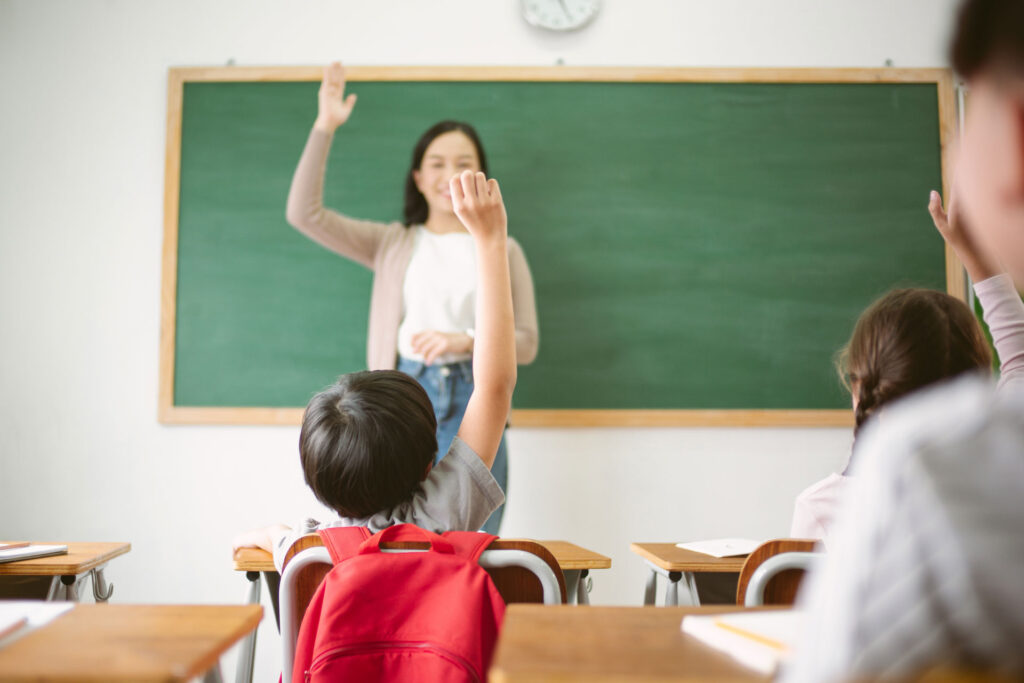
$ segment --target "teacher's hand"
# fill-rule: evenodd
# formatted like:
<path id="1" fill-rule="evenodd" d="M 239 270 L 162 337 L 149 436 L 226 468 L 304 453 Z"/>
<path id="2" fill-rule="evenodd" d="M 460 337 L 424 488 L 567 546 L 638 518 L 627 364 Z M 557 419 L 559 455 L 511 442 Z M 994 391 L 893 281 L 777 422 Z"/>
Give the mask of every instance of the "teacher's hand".
<path id="1" fill-rule="evenodd" d="M 430 365 L 441 355 L 447 353 L 470 353 L 473 348 L 473 340 L 469 335 L 462 333 L 448 333 L 431 330 L 415 333 L 411 339 L 411 344 L 414 351 L 423 356 L 425 365 Z"/>
<path id="2" fill-rule="evenodd" d="M 324 74 L 318 95 L 318 115 L 313 127 L 324 132 L 332 133 L 349 118 L 357 99 L 355 93 L 344 97 L 345 83 L 345 71 L 340 62 L 334 62 L 324 68 Z"/>

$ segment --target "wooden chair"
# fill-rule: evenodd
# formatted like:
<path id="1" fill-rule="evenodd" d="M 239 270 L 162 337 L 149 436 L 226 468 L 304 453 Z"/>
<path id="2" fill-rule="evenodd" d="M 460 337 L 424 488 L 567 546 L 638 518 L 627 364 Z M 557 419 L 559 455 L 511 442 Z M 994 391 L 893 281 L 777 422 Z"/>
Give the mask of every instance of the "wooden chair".
<path id="1" fill-rule="evenodd" d="M 813 552 L 817 541 L 808 539 L 775 539 L 763 543 L 749 555 L 741 570 L 737 587 L 737 604 L 746 606 L 769 605 L 792 605 L 805 572 L 822 553 Z"/>
<path id="2" fill-rule="evenodd" d="M 497 539 L 491 543 L 480 557 L 480 564 L 488 572 L 505 603 L 529 603 L 566 604 L 566 589 L 563 574 L 556 560 L 547 548 L 533 541 Z M 283 653 L 283 683 L 290 683 L 294 650 L 299 628 L 306 609 L 317 589 L 333 565 L 319 535 L 311 534 L 297 539 L 288 550 L 285 557 L 280 589 L 281 630 Z M 428 550 L 429 543 L 417 541 L 394 541 L 382 543 L 381 548 L 386 551 Z"/>

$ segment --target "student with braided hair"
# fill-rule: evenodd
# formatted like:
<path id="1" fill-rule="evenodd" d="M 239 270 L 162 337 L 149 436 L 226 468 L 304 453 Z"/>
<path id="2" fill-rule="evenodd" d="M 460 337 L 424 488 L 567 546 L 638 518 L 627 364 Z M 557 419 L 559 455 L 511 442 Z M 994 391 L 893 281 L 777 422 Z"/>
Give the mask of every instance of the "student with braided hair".
<path id="1" fill-rule="evenodd" d="M 924 289 L 899 289 L 883 295 L 860 316 L 848 343 L 838 355 L 837 370 L 851 395 L 855 416 L 855 439 L 862 426 L 889 403 L 926 386 L 972 371 L 989 372 L 992 357 L 983 332 L 971 310 L 962 302 L 943 292 Z M 932 193 L 929 209 L 936 227 L 960 258 L 974 283 L 974 290 L 984 310 L 1000 361 L 999 387 L 1024 381 L 1024 307 L 1010 277 L 981 253 L 962 226 L 952 201 L 948 217 L 937 192 Z M 796 498 L 791 537 L 822 539 L 827 548 L 834 515 L 849 484 L 849 462 L 843 473 L 833 473 L 802 491 Z"/>

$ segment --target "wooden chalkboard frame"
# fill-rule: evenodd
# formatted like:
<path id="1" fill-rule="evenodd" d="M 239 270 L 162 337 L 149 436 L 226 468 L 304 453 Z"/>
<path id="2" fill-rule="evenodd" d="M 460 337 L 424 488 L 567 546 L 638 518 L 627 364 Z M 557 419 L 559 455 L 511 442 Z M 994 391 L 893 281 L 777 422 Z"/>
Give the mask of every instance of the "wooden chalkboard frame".
<path id="1" fill-rule="evenodd" d="M 845 68 L 820 69 L 728 68 L 559 67 L 348 66 L 347 77 L 349 81 L 523 81 L 757 83 L 912 83 L 935 84 L 938 104 L 942 180 L 944 196 L 948 196 L 951 173 L 949 148 L 955 134 L 956 102 L 953 76 L 949 69 Z M 170 68 L 168 77 L 164 228 L 162 275 L 158 418 L 164 424 L 237 424 L 300 425 L 303 408 L 253 407 L 207 407 L 177 406 L 173 404 L 174 382 L 181 139 L 184 86 L 189 82 L 281 82 L 320 81 L 323 67 L 297 66 L 293 67 L 212 67 Z M 848 427 L 854 424 L 850 410 L 685 410 L 513 410 L 512 423 L 520 427 L 580 427 L 603 426 L 638 427 Z M 963 267 L 948 245 L 945 251 L 947 292 L 967 301 L 967 281 Z"/>

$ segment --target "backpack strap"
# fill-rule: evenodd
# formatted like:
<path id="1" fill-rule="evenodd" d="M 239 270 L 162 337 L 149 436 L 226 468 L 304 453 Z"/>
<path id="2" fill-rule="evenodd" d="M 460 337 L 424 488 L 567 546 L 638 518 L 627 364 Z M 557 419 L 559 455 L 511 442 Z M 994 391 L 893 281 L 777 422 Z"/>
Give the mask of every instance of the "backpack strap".
<path id="1" fill-rule="evenodd" d="M 366 527 L 330 527 L 319 530 L 318 532 L 335 565 L 357 554 L 361 545 L 372 536 L 370 532 Z"/>
<path id="2" fill-rule="evenodd" d="M 460 531 L 450 531 L 442 534 L 442 537 L 452 545 L 456 554 L 477 563 L 481 555 L 493 541 L 500 537 L 484 532 Z"/>

